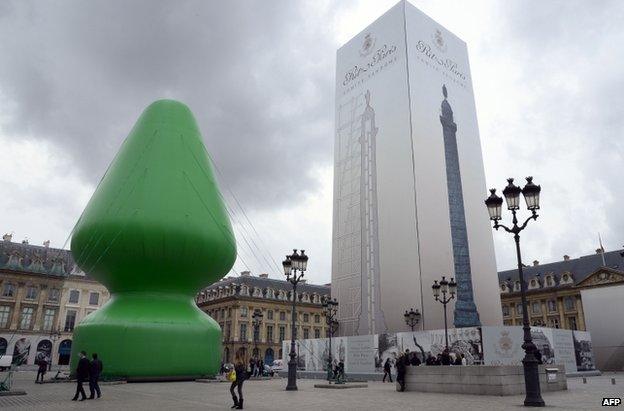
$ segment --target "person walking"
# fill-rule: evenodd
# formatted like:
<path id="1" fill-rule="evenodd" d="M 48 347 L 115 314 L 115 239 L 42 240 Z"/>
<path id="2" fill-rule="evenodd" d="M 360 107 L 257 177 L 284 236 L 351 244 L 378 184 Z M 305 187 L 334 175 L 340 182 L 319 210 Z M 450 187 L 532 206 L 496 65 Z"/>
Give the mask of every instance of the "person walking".
<path id="1" fill-rule="evenodd" d="M 384 374 L 382 382 L 385 382 L 387 376 L 388 378 L 389 376 L 389 382 L 392 383 L 391 367 L 390 358 L 387 358 L 384 364 Z"/>
<path id="2" fill-rule="evenodd" d="M 232 383 L 230 387 L 230 391 L 234 404 L 231 408 L 234 409 L 243 409 L 243 396 L 242 389 L 244 380 L 247 378 L 246 366 L 244 360 L 237 354 L 235 358 L 234 367 L 236 378 Z M 234 391 L 236 387 L 238 392 L 238 396 L 237 398 L 235 391 Z"/>
<path id="3" fill-rule="evenodd" d="M 95 399 L 95 393 L 97 393 L 97 398 L 101 398 L 101 393 L 100 388 L 98 383 L 100 375 L 103 369 L 102 361 L 98 359 L 97 353 L 92 353 L 92 360 L 90 366 L 89 381 L 90 395 L 89 399 Z"/>
<path id="4" fill-rule="evenodd" d="M 396 379 L 400 386 L 400 390 L 401 392 L 405 391 L 405 381 L 406 367 L 406 363 L 408 362 L 407 358 L 405 354 L 403 354 L 396 360 L 397 375 Z"/>
<path id="5" fill-rule="evenodd" d="M 42 356 L 38 361 L 38 370 L 36 378 L 36 383 L 38 383 L 39 381 L 39 377 L 41 377 L 40 383 L 43 383 L 44 376 L 47 370 L 48 362 L 46 357 Z"/>
<path id="6" fill-rule="evenodd" d="M 79 353 L 79 360 L 76 371 L 77 383 L 76 391 L 75 395 L 72 399 L 72 401 L 77 401 L 80 393 L 81 396 L 80 402 L 86 400 L 86 394 L 84 390 L 83 383 L 89 381 L 89 375 L 90 363 L 84 350 Z"/>

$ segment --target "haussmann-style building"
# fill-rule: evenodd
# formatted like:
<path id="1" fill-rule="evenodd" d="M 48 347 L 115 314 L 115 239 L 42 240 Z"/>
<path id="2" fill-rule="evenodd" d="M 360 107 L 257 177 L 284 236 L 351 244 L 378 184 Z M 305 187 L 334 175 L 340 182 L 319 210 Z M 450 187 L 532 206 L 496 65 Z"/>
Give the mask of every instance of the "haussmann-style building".
<path id="1" fill-rule="evenodd" d="M 534 261 L 532 265 L 523 268 L 523 273 L 527 286 L 527 307 L 531 325 L 590 332 L 597 369 L 603 370 L 624 370 L 624 277 L 624 258 L 621 250 L 606 252 L 600 247 L 595 254 L 572 258 L 565 254 L 562 260 L 545 264 Z M 522 325 L 522 309 L 520 293 L 520 283 L 517 269 L 498 272 L 502 312 L 505 325 Z"/>
<path id="2" fill-rule="evenodd" d="M 34 367 L 38 359 L 45 357 L 53 370 L 58 365 L 68 365 L 70 359 L 73 329 L 83 318 L 99 308 L 109 299 L 110 295 L 105 287 L 81 271 L 75 263 L 69 250 L 51 248 L 47 240 L 42 247 L 24 241 L 20 243 L 12 241 L 12 235 L 6 234 L 0 242 L 0 356 L 11 355 L 13 364 L 22 368 Z"/>
<path id="3" fill-rule="evenodd" d="M 274 360 L 283 358 L 282 341 L 291 339 L 292 286 L 288 281 L 269 278 L 267 273 L 254 276 L 248 271 L 243 271 L 238 277 L 229 276 L 201 291 L 196 298 L 197 306 L 219 323 L 223 334 L 223 362 L 232 362 L 236 353 L 247 359 L 251 357 L 262 358 L 265 364 L 270 365 Z M 330 285 L 315 285 L 303 282 L 297 285 L 297 337 L 304 339 L 326 337 L 327 331 L 321 300 L 330 296 Z M 255 311 L 262 313 L 262 320 L 256 335 L 252 318 Z"/>

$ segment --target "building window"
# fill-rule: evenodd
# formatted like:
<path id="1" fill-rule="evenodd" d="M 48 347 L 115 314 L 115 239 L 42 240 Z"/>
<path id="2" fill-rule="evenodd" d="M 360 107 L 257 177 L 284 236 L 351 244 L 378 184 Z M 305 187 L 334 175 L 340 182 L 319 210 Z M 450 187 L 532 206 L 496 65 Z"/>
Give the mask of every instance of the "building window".
<path id="1" fill-rule="evenodd" d="M 309 339 L 309 330 L 308 328 L 304 328 L 303 333 L 303 339 Z"/>
<path id="2" fill-rule="evenodd" d="M 231 334 L 231 324 L 229 323 L 228 322 L 225 326 L 225 338 L 226 340 L 230 340 Z"/>
<path id="3" fill-rule="evenodd" d="M 269 320 L 273 320 L 273 312 L 272 310 L 268 310 L 267 313 L 267 319 Z"/>
<path id="4" fill-rule="evenodd" d="M 547 276 L 546 278 L 546 282 L 547 286 L 551 287 L 552 285 L 553 287 L 553 280 L 552 276 Z"/>
<path id="5" fill-rule="evenodd" d="M 98 305 L 99 303 L 99 293 L 95 292 L 91 292 L 89 296 L 89 305 Z"/>
<path id="6" fill-rule="evenodd" d="M 280 343 L 284 341 L 285 337 L 285 328 L 284 326 L 280 326 L 279 329 L 279 341 Z"/>
<path id="7" fill-rule="evenodd" d="M 227 318 L 231 318 L 232 313 L 232 309 L 230 308 L 228 308 L 227 313 Z"/>
<path id="8" fill-rule="evenodd" d="M 537 286 L 537 281 L 533 279 L 534 280 L 531 280 L 530 284 L 532 288 L 538 287 Z"/>
<path id="9" fill-rule="evenodd" d="M 74 328 L 76 319 L 76 314 L 78 313 L 74 310 L 68 310 L 66 314 L 65 324 L 64 329 L 65 332 L 72 332 Z"/>
<path id="10" fill-rule="evenodd" d="M 20 329 L 30 329 L 32 320 L 32 317 L 34 312 L 34 308 L 30 307 L 23 307 L 22 310 L 20 322 Z"/>
<path id="11" fill-rule="evenodd" d="M 314 320 L 314 322 L 318 324 L 319 322 L 320 324 L 320 315 L 315 315 Z"/>
<path id="12" fill-rule="evenodd" d="M 48 301 L 51 302 L 58 302 L 59 300 L 60 290 L 56 288 L 51 288 L 53 289 L 49 289 L 48 294 Z"/>
<path id="13" fill-rule="evenodd" d="M 220 318 L 222 321 L 225 317 L 225 309 L 221 309 L 220 312 Z"/>
<path id="14" fill-rule="evenodd" d="M 571 330 L 577 330 L 577 324 L 576 317 L 568 317 L 568 328 Z"/>
<path id="15" fill-rule="evenodd" d="M 515 282 L 514 291 L 520 291 L 521 288 L 520 281 L 517 281 Z"/>
<path id="16" fill-rule="evenodd" d="M 0 306 L 0 328 L 8 328 L 10 315 L 10 307 L 8 306 Z"/>
<path id="17" fill-rule="evenodd" d="M 548 323 L 549 327 L 558 329 L 559 328 L 560 328 L 559 318 L 557 317 L 553 317 L 548 319 Z"/>
<path id="18" fill-rule="evenodd" d="M 5 297 L 14 297 L 15 291 L 15 286 L 11 283 L 5 283 L 3 288 L 3 292 L 2 296 Z"/>
<path id="19" fill-rule="evenodd" d="M 69 297 L 69 303 L 76 304 L 80 301 L 79 300 L 80 292 L 77 290 L 70 290 Z"/>
<path id="20" fill-rule="evenodd" d="M 248 315 L 248 307 L 244 307 L 246 306 L 242 307 L 241 308 L 241 317 L 247 317 Z"/>
<path id="21" fill-rule="evenodd" d="M 318 329 L 314 329 L 314 338 L 318 339 L 319 337 L 320 339 L 320 329 L 316 328 Z"/>
<path id="22" fill-rule="evenodd" d="M 240 340 L 243 341 L 247 341 L 247 324 L 243 323 L 241 324 L 240 325 Z"/>
<path id="23" fill-rule="evenodd" d="M 566 311 L 571 311 L 575 310 L 575 304 L 574 297 L 570 296 L 568 296 L 564 298 L 564 306 Z"/>
<path id="24" fill-rule="evenodd" d="M 522 315 L 523 311 L 522 309 L 522 305 L 521 303 L 517 303 L 516 306 L 516 314 L 518 315 Z"/>
<path id="25" fill-rule="evenodd" d="M 547 304 L 548 306 L 548 311 L 551 312 L 557 312 L 557 303 L 555 299 L 550 299 Z"/>
<path id="26" fill-rule="evenodd" d="M 36 299 L 37 295 L 37 291 L 36 287 L 31 285 L 32 286 L 28 286 L 27 289 L 25 299 L 29 300 L 33 300 Z"/>
<path id="27" fill-rule="evenodd" d="M 43 323 L 43 330 L 46 331 L 51 331 L 52 329 L 56 310 L 52 309 L 46 309 L 44 314 Z"/>
<path id="28" fill-rule="evenodd" d="M 540 314 L 541 312 L 541 306 L 540 302 L 537 301 L 532 303 L 532 313 L 535 314 Z"/>
<path id="29" fill-rule="evenodd" d="M 305 322 L 309 322 L 309 315 L 308 313 L 304 313 L 303 316 L 303 321 Z"/>
<path id="30" fill-rule="evenodd" d="M 266 330 L 267 336 L 267 342 L 273 343 L 273 326 L 269 325 L 268 325 Z"/>
<path id="31" fill-rule="evenodd" d="M 282 312 L 281 310 L 279 318 L 281 322 L 286 320 L 286 314 L 283 310 Z"/>
<path id="32" fill-rule="evenodd" d="M 509 316 L 509 306 L 507 305 L 503 305 L 502 308 L 503 316 Z"/>

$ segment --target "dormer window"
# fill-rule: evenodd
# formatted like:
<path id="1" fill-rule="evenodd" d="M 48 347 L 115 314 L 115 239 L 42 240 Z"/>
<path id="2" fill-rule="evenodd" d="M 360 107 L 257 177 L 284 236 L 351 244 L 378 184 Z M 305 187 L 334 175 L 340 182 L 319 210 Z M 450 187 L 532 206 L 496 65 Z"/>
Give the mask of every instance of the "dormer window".
<path id="1" fill-rule="evenodd" d="M 545 277 L 546 282 L 546 286 L 551 287 L 554 285 L 553 277 L 550 275 L 549 275 Z"/>
<path id="2" fill-rule="evenodd" d="M 507 285 L 504 283 L 503 282 L 500 286 L 501 292 L 503 292 L 504 293 L 508 291 Z"/>
<path id="3" fill-rule="evenodd" d="M 514 287 L 514 291 L 520 291 L 521 288 L 520 281 L 516 281 Z"/>

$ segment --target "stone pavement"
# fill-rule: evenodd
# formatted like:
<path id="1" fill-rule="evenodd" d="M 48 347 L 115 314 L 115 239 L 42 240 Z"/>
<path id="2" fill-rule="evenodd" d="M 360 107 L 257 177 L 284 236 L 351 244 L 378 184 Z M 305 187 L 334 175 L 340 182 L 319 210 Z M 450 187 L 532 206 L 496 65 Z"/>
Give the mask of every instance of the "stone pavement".
<path id="1" fill-rule="evenodd" d="M 271 380 L 248 381 L 244 383 L 245 410 L 287 410 L 303 411 L 312 410 L 424 410 L 428 411 L 445 410 L 519 410 L 524 396 L 511 396 L 507 397 L 408 392 L 396 393 L 394 384 L 369 382 L 367 388 L 357 388 L 346 390 L 332 390 L 313 388 L 315 380 L 302 380 L 298 382 L 299 392 L 284 392 L 286 380 L 278 378 Z M 164 383 L 137 383 L 102 386 L 103 398 L 79 403 L 70 401 L 74 393 L 75 383 L 34 384 L 35 372 L 20 372 L 16 374 L 14 388 L 25 390 L 28 394 L 24 396 L 0 397 L 0 410 L 73 410 L 77 409 L 150 411 L 163 410 L 229 410 L 232 403 L 227 383 L 170 382 Z M 624 397 L 624 373 L 606 375 L 587 378 L 587 384 L 583 385 L 581 377 L 568 379 L 569 390 L 549 393 L 542 395 L 549 409 L 572 410 L 600 410 L 602 397 Z M 615 376 L 617 385 L 611 385 L 610 379 Z"/>

